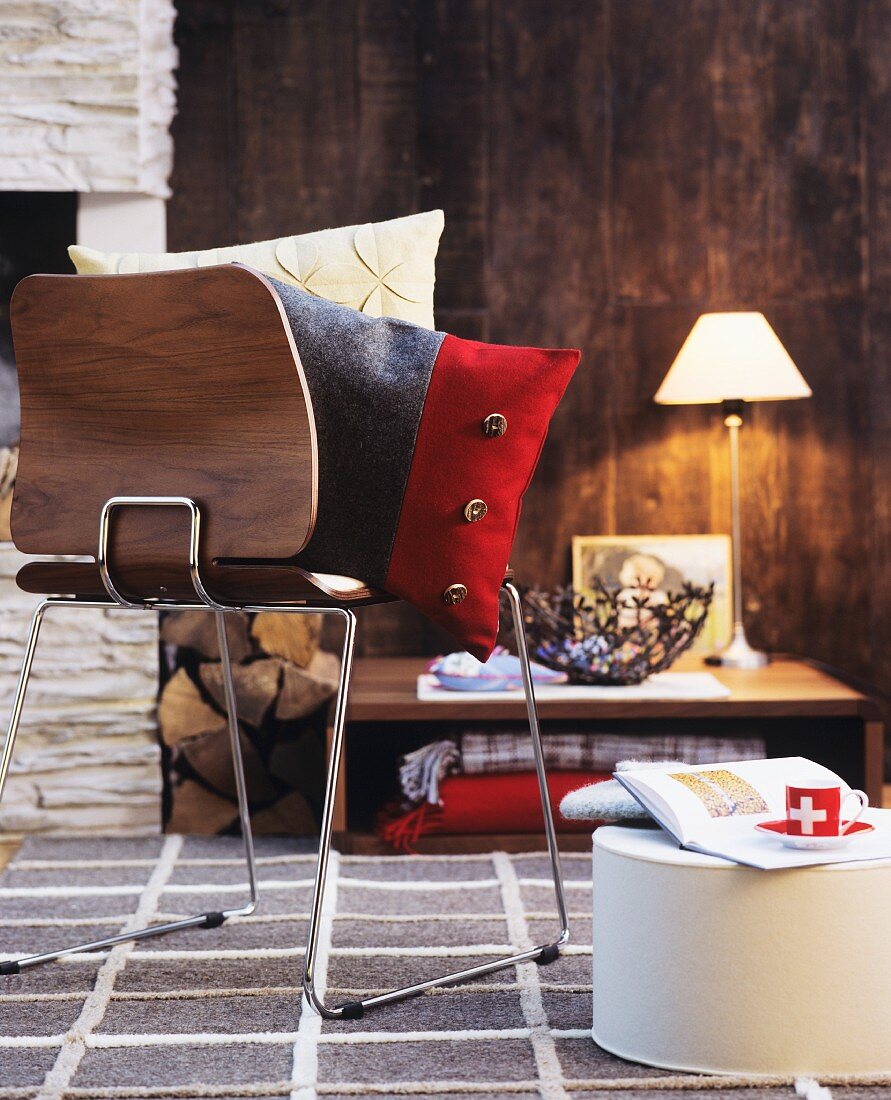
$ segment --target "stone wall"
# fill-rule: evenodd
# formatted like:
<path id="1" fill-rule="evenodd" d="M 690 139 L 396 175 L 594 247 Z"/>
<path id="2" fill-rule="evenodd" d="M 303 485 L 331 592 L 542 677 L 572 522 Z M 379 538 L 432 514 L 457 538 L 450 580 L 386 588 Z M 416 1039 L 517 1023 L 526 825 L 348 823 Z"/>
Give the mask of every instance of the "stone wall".
<path id="1" fill-rule="evenodd" d="M 175 13 L 172 0 L 44 0 L 26 5 L 19 0 L 0 0 L 0 190 L 140 192 L 161 197 L 169 196 L 168 179 L 172 162 L 172 143 L 168 129 L 175 110 L 174 70 L 178 56 L 171 40 Z"/>
<path id="2" fill-rule="evenodd" d="M 146 834 L 160 831 L 162 782 L 155 713 L 158 678 L 157 616 L 121 610 L 51 611 L 44 620 L 7 789 L 0 807 L 0 831 L 27 832 Z M 5 734 L 30 618 L 38 598 L 19 591 L 13 577 L 26 558 L 9 543 L 0 543 L 0 733 Z"/>

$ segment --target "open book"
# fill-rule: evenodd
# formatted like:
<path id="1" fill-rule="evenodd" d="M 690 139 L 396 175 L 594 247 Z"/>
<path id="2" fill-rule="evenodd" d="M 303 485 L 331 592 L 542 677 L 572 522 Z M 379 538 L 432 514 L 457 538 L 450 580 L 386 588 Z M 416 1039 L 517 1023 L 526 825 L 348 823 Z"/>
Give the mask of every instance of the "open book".
<path id="1" fill-rule="evenodd" d="M 776 837 L 755 830 L 757 824 L 786 817 L 786 784 L 805 786 L 812 781 L 838 781 L 844 793 L 851 788 L 829 769 L 800 756 L 705 765 L 667 765 L 663 768 L 632 769 L 615 773 L 615 778 L 682 847 L 760 869 L 772 869 L 887 858 L 891 858 L 891 825 L 885 819 L 891 812 L 869 808 L 860 820 L 872 822 L 876 830 L 853 838 L 845 847 L 833 850 L 803 851 L 784 847 Z"/>

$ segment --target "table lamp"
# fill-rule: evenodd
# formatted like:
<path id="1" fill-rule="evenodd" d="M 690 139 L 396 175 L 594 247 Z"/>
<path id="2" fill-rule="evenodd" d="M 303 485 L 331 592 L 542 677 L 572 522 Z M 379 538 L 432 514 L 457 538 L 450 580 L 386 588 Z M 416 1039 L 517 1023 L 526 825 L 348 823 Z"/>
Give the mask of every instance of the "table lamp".
<path id="1" fill-rule="evenodd" d="M 733 630 L 730 643 L 725 649 L 707 659 L 708 663 L 734 668 L 759 668 L 768 662 L 768 655 L 749 646 L 744 630 L 740 551 L 739 435 L 744 404 L 751 401 L 800 399 L 811 396 L 810 388 L 764 316 L 759 312 L 721 312 L 701 314 L 687 337 L 654 398 L 658 404 L 721 404 L 729 434 L 732 514 Z"/>

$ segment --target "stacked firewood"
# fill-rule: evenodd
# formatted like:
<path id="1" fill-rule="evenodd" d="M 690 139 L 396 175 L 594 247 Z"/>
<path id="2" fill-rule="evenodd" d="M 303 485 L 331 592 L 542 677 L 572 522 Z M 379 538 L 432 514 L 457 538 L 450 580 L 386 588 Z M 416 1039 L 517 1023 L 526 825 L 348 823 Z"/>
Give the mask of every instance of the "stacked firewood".
<path id="1" fill-rule="evenodd" d="M 14 485 L 18 460 L 18 446 L 11 447 L 0 447 L 0 541 L 7 541 L 11 538 L 10 527 L 10 515 Z"/>
<path id="2" fill-rule="evenodd" d="M 325 732 L 329 704 L 337 685 L 340 658 L 319 648 L 322 616 L 305 614 L 239 612 L 226 614 L 241 743 L 254 829 L 258 833 L 312 834 L 317 833 L 325 763 Z M 169 812 L 165 826 L 170 833 L 224 833 L 237 831 L 237 805 L 215 619 L 211 613 L 189 611 L 164 614 L 160 637 L 165 646 L 167 676 L 161 690 L 158 717 L 169 782 Z"/>

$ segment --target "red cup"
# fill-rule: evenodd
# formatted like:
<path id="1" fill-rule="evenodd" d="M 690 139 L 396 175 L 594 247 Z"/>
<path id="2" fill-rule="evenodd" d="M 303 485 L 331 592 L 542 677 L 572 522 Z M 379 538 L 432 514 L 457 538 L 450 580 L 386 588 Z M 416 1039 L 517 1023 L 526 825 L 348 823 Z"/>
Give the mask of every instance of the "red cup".
<path id="1" fill-rule="evenodd" d="M 843 788 L 835 781 L 814 782 L 804 786 L 786 785 L 786 825 L 788 836 L 843 836 L 859 818 L 868 806 L 868 797 L 862 790 L 850 790 L 843 794 Z M 842 817 L 842 807 L 851 797 L 859 801 L 859 808 L 848 820 Z"/>

